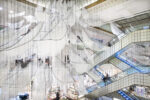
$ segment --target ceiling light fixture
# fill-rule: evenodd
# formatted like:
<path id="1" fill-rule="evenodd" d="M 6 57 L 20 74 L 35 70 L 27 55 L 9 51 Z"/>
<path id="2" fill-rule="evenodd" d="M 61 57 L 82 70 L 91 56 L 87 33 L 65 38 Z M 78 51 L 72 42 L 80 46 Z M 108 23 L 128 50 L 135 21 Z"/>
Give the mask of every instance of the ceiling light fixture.
<path id="1" fill-rule="evenodd" d="M 11 13 L 11 14 L 15 12 L 11 10 L 8 12 Z"/>
<path id="2" fill-rule="evenodd" d="M 112 99 L 115 100 L 119 100 L 121 99 L 115 98 Z"/>
<path id="3" fill-rule="evenodd" d="M 1 8 L 0 6 L 0 11 L 3 10 L 2 6 Z"/>
<path id="4" fill-rule="evenodd" d="M 10 11 L 9 18 L 16 17 L 20 17 L 25 15 L 25 11 L 19 13 L 15 13 L 15 15 L 13 11 Z M 13 13 L 13 17 L 12 15 Z"/>

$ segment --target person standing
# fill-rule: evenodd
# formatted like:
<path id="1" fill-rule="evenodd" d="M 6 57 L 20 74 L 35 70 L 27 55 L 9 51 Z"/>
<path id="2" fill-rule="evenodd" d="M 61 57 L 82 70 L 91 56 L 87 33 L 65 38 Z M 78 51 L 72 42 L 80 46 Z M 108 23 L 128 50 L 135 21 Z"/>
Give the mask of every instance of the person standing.
<path id="1" fill-rule="evenodd" d="M 55 100 L 60 100 L 60 95 L 58 91 L 56 94 L 56 96 Z"/>

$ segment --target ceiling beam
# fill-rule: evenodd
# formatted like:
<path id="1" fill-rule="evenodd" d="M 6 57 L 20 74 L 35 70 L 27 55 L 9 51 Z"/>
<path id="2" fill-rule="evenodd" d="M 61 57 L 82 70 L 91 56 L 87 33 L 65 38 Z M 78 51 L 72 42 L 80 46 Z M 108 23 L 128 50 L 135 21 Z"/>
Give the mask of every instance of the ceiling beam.
<path id="1" fill-rule="evenodd" d="M 107 0 L 97 0 L 97 1 L 85 7 L 87 9 L 91 8 Z"/>
<path id="2" fill-rule="evenodd" d="M 26 0 L 18 0 L 16 1 L 21 2 L 30 6 L 34 7 L 38 7 L 39 5 Z M 46 8 L 41 6 L 43 8 L 43 12 Z"/>
<path id="3" fill-rule="evenodd" d="M 120 23 L 118 24 L 122 27 L 120 28 L 123 29 L 133 26 L 133 27 L 139 25 L 150 23 L 150 17 L 147 18 L 138 20 L 132 21 L 125 23 Z"/>
<path id="4" fill-rule="evenodd" d="M 93 28 L 103 31 L 110 34 L 114 34 L 113 33 L 102 28 L 94 26 Z"/>
<path id="5" fill-rule="evenodd" d="M 35 7 L 37 7 L 37 4 L 32 3 L 26 0 L 16 0 L 18 1 L 29 5 Z"/>

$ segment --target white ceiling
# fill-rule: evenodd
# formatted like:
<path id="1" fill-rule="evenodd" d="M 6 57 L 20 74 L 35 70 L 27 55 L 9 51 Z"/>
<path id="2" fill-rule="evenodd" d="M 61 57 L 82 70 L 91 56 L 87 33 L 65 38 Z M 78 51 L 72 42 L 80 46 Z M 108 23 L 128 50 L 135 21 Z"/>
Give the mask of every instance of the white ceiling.
<path id="1" fill-rule="evenodd" d="M 90 13 L 91 20 L 89 20 L 89 22 L 91 25 L 100 26 L 104 24 L 108 23 L 122 19 L 129 18 L 146 12 L 150 10 L 150 0 L 108 0 L 96 6 L 89 9 L 88 10 L 89 14 Z M 93 22 L 94 20 L 94 24 Z"/>

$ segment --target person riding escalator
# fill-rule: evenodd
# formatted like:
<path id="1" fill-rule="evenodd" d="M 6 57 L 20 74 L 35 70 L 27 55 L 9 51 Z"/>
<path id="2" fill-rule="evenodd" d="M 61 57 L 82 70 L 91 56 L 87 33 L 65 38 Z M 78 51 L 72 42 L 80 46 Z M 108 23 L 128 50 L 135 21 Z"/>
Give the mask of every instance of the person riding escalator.
<path id="1" fill-rule="evenodd" d="M 105 84 L 105 86 L 109 84 L 111 82 L 111 78 L 107 72 L 106 76 L 102 77 L 104 78 L 102 79 Z"/>

